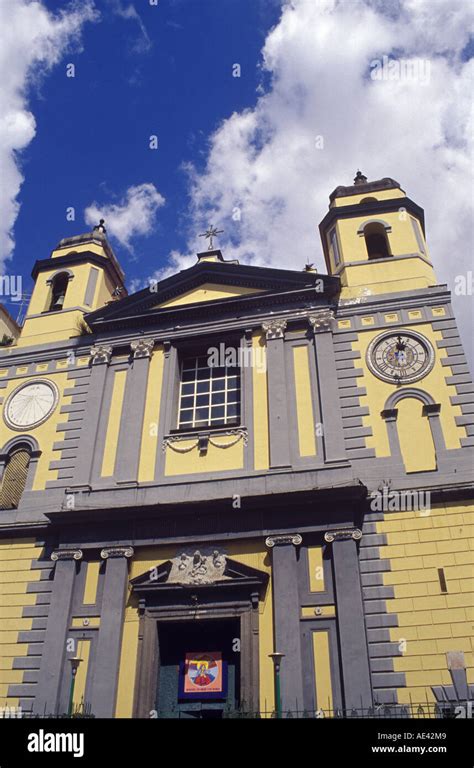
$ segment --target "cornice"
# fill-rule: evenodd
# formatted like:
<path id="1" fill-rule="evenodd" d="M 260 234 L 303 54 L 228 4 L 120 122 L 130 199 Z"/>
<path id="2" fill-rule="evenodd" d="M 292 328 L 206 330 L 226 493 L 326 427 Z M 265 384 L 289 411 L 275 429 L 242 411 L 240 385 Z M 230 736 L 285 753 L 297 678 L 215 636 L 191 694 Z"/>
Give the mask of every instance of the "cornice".
<path id="1" fill-rule="evenodd" d="M 124 275 L 113 260 L 99 255 L 92 251 L 81 251 L 83 252 L 69 254 L 52 258 L 37 260 L 34 265 L 30 276 L 35 280 L 40 272 L 57 268 L 77 265 L 85 262 L 94 264 L 103 268 L 110 276 L 114 285 L 124 286 Z"/>

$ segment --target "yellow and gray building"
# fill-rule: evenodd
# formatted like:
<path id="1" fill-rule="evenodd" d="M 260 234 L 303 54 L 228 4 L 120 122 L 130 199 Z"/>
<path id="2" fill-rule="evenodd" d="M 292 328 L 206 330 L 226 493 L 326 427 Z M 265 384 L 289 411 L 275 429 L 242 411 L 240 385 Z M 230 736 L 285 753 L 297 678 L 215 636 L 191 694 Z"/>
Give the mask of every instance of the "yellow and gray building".
<path id="1" fill-rule="evenodd" d="M 389 177 L 371 183 L 359 173 L 353 186 L 335 188 L 320 230 L 328 274 L 251 266 L 225 259 L 217 248 L 198 254 L 197 264 L 127 297 L 123 273 L 101 224 L 90 233 L 61 240 L 48 258 L 35 261 L 33 295 L 17 342 L 0 350 L 1 421 L 0 426 L 0 705 L 46 714 L 67 712 L 74 659 L 80 659 L 73 692 L 75 707 L 85 703 L 96 717 L 216 716 L 239 709 L 270 714 L 275 708 L 273 653 L 281 653 L 281 693 L 283 710 L 333 713 L 413 703 L 459 702 L 473 697 L 473 509 L 474 391 L 446 286 L 438 284 L 426 242 L 423 210 Z M 186 700 L 179 693 L 180 665 L 188 653 L 220 652 L 226 664 L 227 692 L 220 699 Z"/>

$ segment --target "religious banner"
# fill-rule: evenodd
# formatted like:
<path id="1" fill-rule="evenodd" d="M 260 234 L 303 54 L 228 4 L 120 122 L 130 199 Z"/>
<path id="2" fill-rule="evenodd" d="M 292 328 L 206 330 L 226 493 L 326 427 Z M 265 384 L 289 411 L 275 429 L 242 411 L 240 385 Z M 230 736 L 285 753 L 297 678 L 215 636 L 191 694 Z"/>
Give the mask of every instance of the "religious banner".
<path id="1" fill-rule="evenodd" d="M 227 691 L 227 664 L 223 661 L 221 652 L 186 652 L 184 661 L 180 665 L 180 698 L 206 699 L 221 699 L 226 697 Z"/>

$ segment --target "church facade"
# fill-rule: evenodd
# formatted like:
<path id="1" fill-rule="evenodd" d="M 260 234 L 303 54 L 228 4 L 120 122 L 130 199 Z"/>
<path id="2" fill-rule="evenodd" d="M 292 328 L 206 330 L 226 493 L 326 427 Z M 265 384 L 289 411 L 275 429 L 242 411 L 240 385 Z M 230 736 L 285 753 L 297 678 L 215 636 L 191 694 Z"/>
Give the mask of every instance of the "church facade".
<path id="1" fill-rule="evenodd" d="M 328 274 L 249 266 L 226 258 L 214 247 L 198 255 L 197 264 L 127 297 L 122 271 L 101 224 L 90 233 L 61 240 L 50 256 L 33 264 L 33 294 L 17 344 L 0 350 L 0 705 L 43 714 L 86 705 L 95 717 L 218 717 L 242 709 L 269 715 L 276 710 L 332 715 L 377 707 L 469 700 L 473 692 L 473 511 L 474 391 L 446 287 L 437 283 L 426 240 L 423 210 L 390 177 L 369 183 L 359 172 L 353 185 L 334 189 L 320 231 Z"/>

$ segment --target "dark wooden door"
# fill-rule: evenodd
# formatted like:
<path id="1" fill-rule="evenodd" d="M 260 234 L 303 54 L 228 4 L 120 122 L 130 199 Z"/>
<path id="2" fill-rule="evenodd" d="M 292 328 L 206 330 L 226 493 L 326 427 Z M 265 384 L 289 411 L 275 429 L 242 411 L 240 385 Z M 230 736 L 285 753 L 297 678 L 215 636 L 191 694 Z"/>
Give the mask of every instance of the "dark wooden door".
<path id="1" fill-rule="evenodd" d="M 159 663 L 156 708 L 159 718 L 177 717 L 182 718 L 219 718 L 236 710 L 240 703 L 240 620 L 236 619 L 202 620 L 171 622 L 160 622 L 158 631 L 159 637 Z M 180 667 L 184 662 L 187 653 L 204 653 L 207 652 L 220 652 L 226 665 L 227 689 L 224 697 L 187 699 L 180 695 Z"/>

